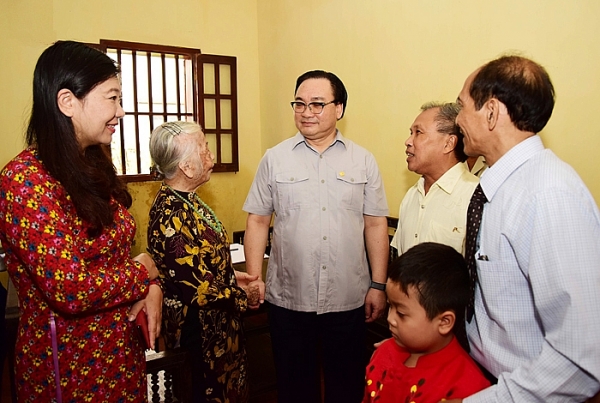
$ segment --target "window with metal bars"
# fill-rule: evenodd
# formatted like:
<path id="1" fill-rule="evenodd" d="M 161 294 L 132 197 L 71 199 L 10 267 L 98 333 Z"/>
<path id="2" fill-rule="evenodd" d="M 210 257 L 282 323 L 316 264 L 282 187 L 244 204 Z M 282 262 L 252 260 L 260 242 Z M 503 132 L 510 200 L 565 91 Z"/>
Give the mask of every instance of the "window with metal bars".
<path id="1" fill-rule="evenodd" d="M 202 126 L 211 150 L 215 156 L 214 172 L 235 172 L 239 170 L 238 147 L 236 57 L 202 54 L 199 49 L 107 40 L 100 40 L 99 48 L 120 64 L 123 95 L 123 107 L 125 114 L 114 137 L 110 148 L 112 159 L 119 173 L 127 181 L 143 181 L 152 179 L 151 162 L 148 146 L 150 134 L 154 128 L 164 122 L 179 120 L 195 121 Z"/>

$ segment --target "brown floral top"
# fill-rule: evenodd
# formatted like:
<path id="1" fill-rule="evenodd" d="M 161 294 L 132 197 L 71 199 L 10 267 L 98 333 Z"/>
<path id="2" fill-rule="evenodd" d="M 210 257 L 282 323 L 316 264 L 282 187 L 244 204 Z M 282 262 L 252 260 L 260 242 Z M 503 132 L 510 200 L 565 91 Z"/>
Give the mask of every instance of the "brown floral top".
<path id="1" fill-rule="evenodd" d="M 177 192 L 186 202 L 176 195 L 172 189 L 163 184 L 160 189 L 151 208 L 148 230 L 148 250 L 159 269 L 164 292 L 163 317 L 163 332 L 167 348 L 182 347 L 201 351 L 205 363 L 204 374 L 206 384 L 207 402 L 242 402 L 247 395 L 246 360 L 241 314 L 247 309 L 247 299 L 245 291 L 237 286 L 231 260 L 228 238 L 224 228 L 212 229 L 218 221 L 207 208 L 202 205 L 195 193 Z"/>

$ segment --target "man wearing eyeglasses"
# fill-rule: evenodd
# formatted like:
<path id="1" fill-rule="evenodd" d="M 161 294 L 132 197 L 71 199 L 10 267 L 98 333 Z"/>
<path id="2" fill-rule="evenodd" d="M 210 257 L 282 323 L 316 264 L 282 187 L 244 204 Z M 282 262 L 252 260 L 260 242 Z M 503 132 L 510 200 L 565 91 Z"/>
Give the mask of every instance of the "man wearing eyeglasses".
<path id="1" fill-rule="evenodd" d="M 258 274 L 261 297 L 269 302 L 269 319 L 276 370 L 279 402 L 320 402 L 321 363 L 323 372 L 325 402 L 361 402 L 363 393 L 366 350 L 366 322 L 371 322 L 382 314 L 386 306 L 385 287 L 389 248 L 386 216 L 388 208 L 382 181 L 375 159 L 371 153 L 344 137 L 335 126 L 344 114 L 347 100 L 345 86 L 334 74 L 322 71 L 310 71 L 300 76 L 296 83 L 295 101 L 291 102 L 298 134 L 265 152 L 244 206 L 248 214 L 245 238 L 246 267 L 249 274 Z M 273 241 L 265 285 L 260 278 L 263 256 L 273 212 L 274 216 Z"/>

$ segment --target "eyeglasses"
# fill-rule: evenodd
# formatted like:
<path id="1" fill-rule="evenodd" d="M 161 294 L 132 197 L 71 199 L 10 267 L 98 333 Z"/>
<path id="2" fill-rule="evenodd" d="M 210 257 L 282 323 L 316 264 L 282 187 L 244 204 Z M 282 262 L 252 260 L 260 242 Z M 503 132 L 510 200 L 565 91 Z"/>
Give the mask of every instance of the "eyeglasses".
<path id="1" fill-rule="evenodd" d="M 307 104 L 301 101 L 294 101 L 290 103 L 295 113 L 303 113 L 306 109 L 307 105 L 311 113 L 316 114 L 321 114 L 325 106 L 336 102 L 335 100 L 327 103 L 321 102 L 312 102 Z"/>

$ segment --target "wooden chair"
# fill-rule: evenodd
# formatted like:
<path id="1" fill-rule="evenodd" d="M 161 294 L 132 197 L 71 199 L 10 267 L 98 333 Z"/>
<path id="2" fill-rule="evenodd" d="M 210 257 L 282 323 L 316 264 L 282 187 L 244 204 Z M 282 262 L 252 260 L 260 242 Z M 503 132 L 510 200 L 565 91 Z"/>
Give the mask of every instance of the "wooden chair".
<path id="1" fill-rule="evenodd" d="M 146 355 L 146 372 L 149 376 L 148 382 L 150 387 L 149 402 L 191 402 L 192 390 L 191 371 L 188 359 L 188 353 L 183 349 L 177 348 L 175 349 L 156 352 Z"/>

